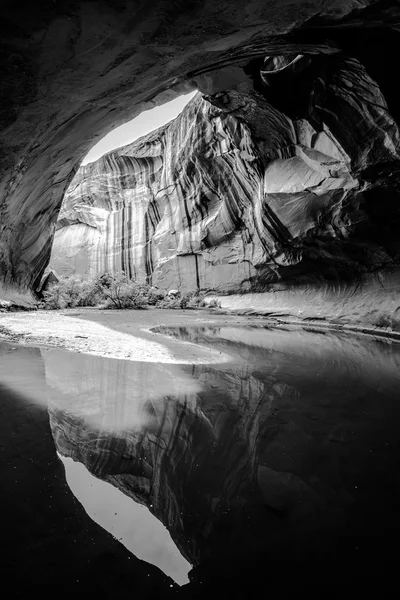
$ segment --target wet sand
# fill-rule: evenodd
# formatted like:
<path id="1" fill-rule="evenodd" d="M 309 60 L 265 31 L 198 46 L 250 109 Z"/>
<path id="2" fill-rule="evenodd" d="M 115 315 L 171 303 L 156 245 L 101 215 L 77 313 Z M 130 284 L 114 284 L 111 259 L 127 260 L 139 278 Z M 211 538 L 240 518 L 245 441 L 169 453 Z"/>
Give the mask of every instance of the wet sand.
<path id="1" fill-rule="evenodd" d="M 189 342 L 178 341 L 149 330 L 161 325 L 177 327 L 181 326 L 207 324 L 227 324 L 248 323 L 256 320 L 243 317 L 214 315 L 209 311 L 162 310 L 158 309 L 142 310 L 123 310 L 119 311 L 91 309 L 84 308 L 67 310 L 8 313 L 0 316 L 0 335 L 4 340 L 30 346 L 43 346 L 113 358 L 137 361 L 146 361 L 167 363 L 194 364 L 228 362 L 230 358 L 218 351 L 206 349 Z"/>
<path id="2" fill-rule="evenodd" d="M 400 334 L 385 329 L 362 327 L 350 324 L 340 325 L 328 322 L 304 321 L 274 316 L 228 314 L 218 310 L 204 309 L 188 310 L 159 309 L 137 310 L 100 310 L 96 308 L 76 308 L 62 310 L 7 313 L 0 314 L 0 339 L 25 346 L 46 347 L 63 349 L 75 352 L 125 360 L 188 364 L 205 364 L 230 362 L 230 356 L 215 350 L 202 347 L 196 344 L 175 339 L 155 331 L 159 326 L 174 327 L 201 326 L 211 325 L 220 326 L 243 326 L 247 325 L 276 327 L 294 330 L 305 330 L 314 332 L 333 331 L 345 331 L 354 334 L 372 336 L 383 341 L 400 342 Z"/>

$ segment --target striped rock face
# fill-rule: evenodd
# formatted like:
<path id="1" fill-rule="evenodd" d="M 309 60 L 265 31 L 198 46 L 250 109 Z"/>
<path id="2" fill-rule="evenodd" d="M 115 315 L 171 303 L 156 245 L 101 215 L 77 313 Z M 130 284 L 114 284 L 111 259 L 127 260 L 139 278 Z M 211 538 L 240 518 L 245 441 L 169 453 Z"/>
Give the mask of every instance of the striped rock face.
<path id="1" fill-rule="evenodd" d="M 357 282 L 360 273 L 380 271 L 384 265 L 399 265 L 398 139 L 399 107 L 396 73 L 400 30 L 399 2 L 367 0 L 277 0 L 244 2 L 240 0 L 120 0 L 1 2 L 0 104 L 0 299 L 27 305 L 37 301 L 34 294 L 49 263 L 53 239 L 56 234 L 52 263 L 62 272 L 93 273 L 124 270 L 132 275 L 172 289 L 256 290 L 273 281 L 349 281 Z M 98 139 L 138 114 L 196 89 L 207 99 L 197 98 L 174 123 L 81 171 L 69 189 L 82 159 Z"/>
<path id="2" fill-rule="evenodd" d="M 389 242 L 370 240 L 378 225 L 366 208 L 366 199 L 374 187 L 364 176 L 375 162 L 390 163 L 398 160 L 399 132 L 379 88 L 358 60 L 335 55 L 317 59 L 297 54 L 293 57 L 266 57 L 258 72 L 258 86 L 235 74 L 240 83 L 235 89 L 217 93 L 219 78 L 198 81 L 209 94 L 198 94 L 174 121 L 132 144 L 117 150 L 80 169 L 67 191 L 60 214 L 49 267 L 59 275 L 79 274 L 85 277 L 124 271 L 131 277 L 169 289 L 229 292 L 259 289 L 274 281 L 289 279 L 338 277 L 378 267 L 391 260 Z M 300 78 L 305 81 L 300 94 L 290 97 L 289 91 L 295 92 Z M 365 244 L 369 242 L 369 255 L 365 253 Z"/>

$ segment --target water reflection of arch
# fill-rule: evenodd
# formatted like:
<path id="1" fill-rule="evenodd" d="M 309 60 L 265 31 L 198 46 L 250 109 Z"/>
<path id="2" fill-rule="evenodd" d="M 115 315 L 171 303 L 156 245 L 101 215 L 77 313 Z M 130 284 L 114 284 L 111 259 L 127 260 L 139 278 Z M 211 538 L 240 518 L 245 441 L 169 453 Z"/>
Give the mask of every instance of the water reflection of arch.
<path id="1" fill-rule="evenodd" d="M 244 366 L 239 374 L 223 373 L 208 367 L 180 367 L 111 360 L 85 355 L 72 355 L 67 365 L 52 353 L 44 353 L 47 382 L 50 388 L 49 409 L 52 432 L 59 452 L 83 463 L 95 475 L 111 482 L 135 500 L 146 505 L 168 528 L 185 557 L 195 564 L 208 552 L 205 541 L 213 525 L 236 498 L 241 497 L 255 476 L 256 456 L 253 445 L 257 443 L 259 412 L 261 397 L 259 383 L 251 380 L 248 367 Z M 231 396 L 221 393 L 221 389 L 231 389 Z M 233 472 L 227 467 L 234 464 Z"/>
<path id="2" fill-rule="evenodd" d="M 250 347 L 243 331 L 235 342 L 232 330 L 219 332 L 216 328 L 212 333 L 215 347 L 242 357 L 235 363 L 216 367 L 156 365 L 107 366 L 120 374 L 114 378 L 121 390 L 133 388 L 121 385 L 121 377 L 136 382 L 140 373 L 161 393 L 150 396 L 151 385 L 141 386 L 140 419 L 121 429 L 105 430 L 111 419 L 100 419 L 97 424 L 66 409 L 57 396 L 51 404 L 51 422 L 56 443 L 64 454 L 78 458 L 93 472 L 116 486 L 135 500 L 144 504 L 166 525 L 185 558 L 195 565 L 265 552 L 281 558 L 320 554 L 333 558 L 342 536 L 360 536 L 366 519 L 378 532 L 383 520 L 393 518 L 385 514 L 384 507 L 391 502 L 391 493 L 386 484 L 395 470 L 396 457 L 393 451 L 397 436 L 400 406 L 392 400 L 398 389 L 398 350 L 371 342 L 337 336 L 278 332 L 270 339 L 270 347 Z M 206 329 L 199 333 L 185 336 L 188 341 L 206 341 Z M 125 414 L 123 407 L 111 402 L 114 411 Z M 129 393 L 122 402 L 119 393 L 119 404 L 129 403 Z M 103 362 L 118 363 L 97 358 L 98 369 Z M 351 555 L 353 548 L 347 545 L 344 551 Z M 369 544 L 367 536 L 358 547 Z"/>

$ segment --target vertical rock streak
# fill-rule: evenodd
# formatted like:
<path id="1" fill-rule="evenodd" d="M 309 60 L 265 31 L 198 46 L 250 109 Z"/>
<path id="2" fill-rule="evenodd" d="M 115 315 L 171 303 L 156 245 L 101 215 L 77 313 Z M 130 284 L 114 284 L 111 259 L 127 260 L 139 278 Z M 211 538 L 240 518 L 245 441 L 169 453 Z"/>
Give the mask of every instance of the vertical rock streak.
<path id="1" fill-rule="evenodd" d="M 175 120 L 151 134 L 80 169 L 66 194 L 58 223 L 50 266 L 59 274 L 79 273 L 85 276 L 123 271 L 132 277 L 168 288 L 232 291 L 291 276 L 293 269 L 300 274 L 309 269 L 310 260 L 314 261 L 317 277 L 336 264 L 337 276 L 342 268 L 362 272 L 393 260 L 384 247 L 373 247 L 367 262 L 363 253 L 365 242 L 358 234 L 359 222 L 370 229 L 376 227 L 363 210 L 363 192 L 368 188 L 362 175 L 372 164 L 398 161 L 399 132 L 378 86 L 355 58 L 332 57 L 315 66 L 312 59 L 297 58 L 273 72 L 264 70 L 260 81 L 264 92 L 232 90 L 203 97 L 198 94 Z M 296 103 L 280 78 L 287 68 L 296 75 L 296 67 L 306 74 L 313 67 L 308 101 Z"/>

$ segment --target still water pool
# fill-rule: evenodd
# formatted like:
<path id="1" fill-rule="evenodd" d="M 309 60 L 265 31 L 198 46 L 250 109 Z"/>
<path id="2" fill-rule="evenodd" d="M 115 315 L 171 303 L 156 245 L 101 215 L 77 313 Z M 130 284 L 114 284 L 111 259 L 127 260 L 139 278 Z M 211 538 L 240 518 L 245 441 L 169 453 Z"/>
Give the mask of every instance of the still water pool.
<path id="1" fill-rule="evenodd" d="M 37 585 L 62 581 L 72 589 L 83 585 L 118 590 L 133 577 L 137 597 L 165 597 L 189 581 L 208 580 L 239 569 L 258 569 L 269 561 L 377 561 L 397 559 L 400 516 L 400 346 L 354 336 L 244 327 L 204 327 L 200 328 L 159 328 L 158 333 L 216 349 L 233 357 L 230 363 L 203 365 L 180 365 L 117 360 L 57 350 L 0 344 L 0 500 L 4 521 L 2 532 L 2 573 L 18 584 Z"/>

